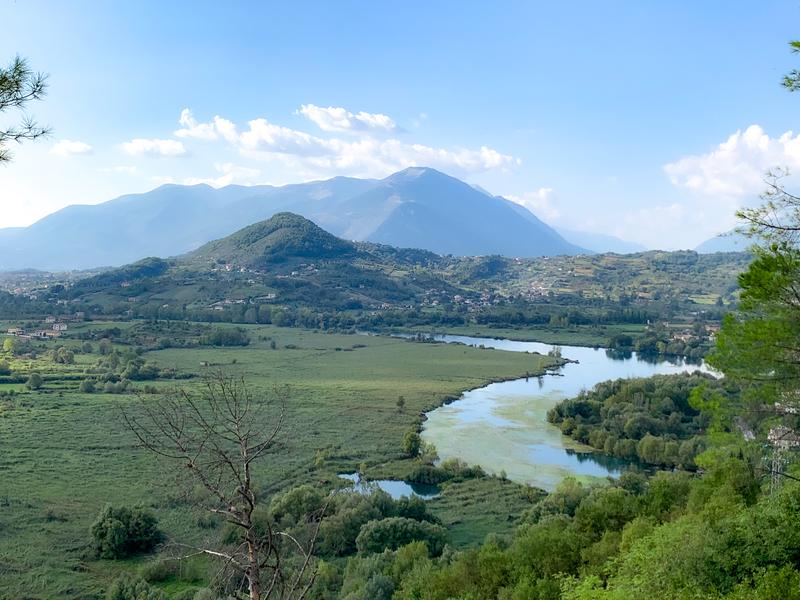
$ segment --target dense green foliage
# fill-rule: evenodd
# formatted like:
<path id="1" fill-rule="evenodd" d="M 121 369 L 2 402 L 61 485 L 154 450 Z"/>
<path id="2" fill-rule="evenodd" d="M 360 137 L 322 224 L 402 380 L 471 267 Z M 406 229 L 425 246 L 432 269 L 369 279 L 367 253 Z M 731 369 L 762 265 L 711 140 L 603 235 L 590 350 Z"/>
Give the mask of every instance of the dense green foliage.
<path id="1" fill-rule="evenodd" d="M 162 539 L 162 535 L 158 528 L 157 520 L 151 512 L 138 507 L 118 507 L 106 506 L 100 513 L 90 529 L 96 554 L 102 558 L 123 558 L 152 551 Z"/>
<path id="2" fill-rule="evenodd" d="M 109 588 L 105 596 L 106 600 L 167 600 L 167 596 L 161 591 L 152 587 L 144 579 L 129 575 L 124 575 L 113 582 Z"/>
<path id="3" fill-rule="evenodd" d="M 591 390 L 582 392 L 577 398 L 564 400 L 548 412 L 548 420 L 559 426 L 564 434 L 613 456 L 653 465 L 689 469 L 695 468 L 694 457 L 706 448 L 704 435 L 709 423 L 709 415 L 700 413 L 691 403 L 692 391 L 702 386 L 705 392 L 720 394 L 729 401 L 737 396 L 738 390 L 732 386 L 711 376 L 697 372 L 691 375 L 666 375 L 643 379 L 622 379 L 600 383 Z"/>
<path id="4" fill-rule="evenodd" d="M 788 484 L 776 498 L 760 497 L 758 477 L 749 458 L 728 455 L 700 479 L 684 473 L 661 473 L 652 478 L 630 473 L 611 486 L 587 487 L 569 479 L 527 512 L 527 520 L 510 539 L 490 538 L 482 547 L 455 555 L 446 553 L 440 558 L 433 558 L 424 544 L 413 543 L 396 551 L 351 558 L 342 576 L 319 581 L 314 598 L 330 597 L 330 580 L 341 581 L 341 598 L 389 598 L 437 600 L 451 598 L 502 599 L 677 598 L 798 598 L 797 585 L 800 574 L 794 569 L 800 552 L 800 485 Z"/>
<path id="5" fill-rule="evenodd" d="M 208 334 L 202 336 L 199 343 L 202 345 L 219 346 L 245 346 L 250 343 L 250 339 L 246 331 L 240 328 L 216 328 Z"/>
<path id="6" fill-rule="evenodd" d="M 395 550 L 414 541 L 421 541 L 425 543 L 429 552 L 433 556 L 438 556 L 443 549 L 447 538 L 445 530 L 440 525 L 403 517 L 389 517 L 383 519 L 370 521 L 362 527 L 356 541 L 356 546 L 359 552 L 367 554 L 381 552 L 386 549 Z"/>

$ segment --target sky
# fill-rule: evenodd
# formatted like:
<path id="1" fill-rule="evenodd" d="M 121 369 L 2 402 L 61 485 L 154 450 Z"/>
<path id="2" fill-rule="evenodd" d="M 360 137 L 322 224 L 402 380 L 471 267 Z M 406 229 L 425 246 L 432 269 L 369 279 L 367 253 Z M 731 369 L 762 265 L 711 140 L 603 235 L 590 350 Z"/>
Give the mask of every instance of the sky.
<path id="1" fill-rule="evenodd" d="M 111 2 L 0 0 L 0 64 L 21 54 L 35 70 L 49 73 L 49 94 L 27 111 L 54 131 L 49 139 L 10 148 L 15 160 L 0 167 L 0 227 L 25 226 L 66 205 L 99 203 L 123 194 L 147 191 L 164 183 L 285 184 L 344 175 L 381 178 L 409 166 L 431 166 L 525 205 L 543 220 L 558 227 L 611 234 L 655 249 L 689 248 L 735 225 L 735 208 L 757 202 L 766 170 L 779 166 L 800 172 L 800 96 L 780 87 L 781 75 L 800 66 L 800 55 L 790 54 L 788 42 L 800 37 L 800 3 L 776 1 L 485 2 L 459 1 L 421 2 Z M 0 128 L 12 124 L 19 114 L 0 114 Z"/>

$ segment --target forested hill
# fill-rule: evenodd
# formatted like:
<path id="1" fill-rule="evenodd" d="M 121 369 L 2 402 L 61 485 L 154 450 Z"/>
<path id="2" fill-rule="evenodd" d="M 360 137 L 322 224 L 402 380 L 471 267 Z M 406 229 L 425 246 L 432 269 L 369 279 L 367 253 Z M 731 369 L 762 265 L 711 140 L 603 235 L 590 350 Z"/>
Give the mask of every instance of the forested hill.
<path id="1" fill-rule="evenodd" d="M 22 286 L 40 301 L 51 302 L 51 311 L 80 310 L 93 315 L 117 315 L 244 322 L 270 322 L 275 308 L 305 309 L 318 314 L 370 310 L 369 318 L 381 321 L 404 310 L 405 314 L 388 320 L 402 325 L 475 322 L 499 326 L 529 324 L 582 324 L 622 322 L 645 324 L 652 320 L 669 320 L 676 316 L 689 323 L 698 317 L 717 319 L 737 300 L 737 276 L 752 258 L 745 254 L 700 255 L 693 252 L 650 252 L 628 255 L 607 254 L 526 259 L 513 259 L 500 256 L 470 257 L 439 256 L 429 251 L 342 240 L 305 218 L 291 213 L 279 213 L 177 258 L 151 258 L 82 278 L 74 274 L 55 286 L 53 275 L 43 276 L 40 289 L 26 276 Z M 20 284 L 9 276 L 5 289 L 18 289 Z M 15 305 L 11 314 L 22 316 L 26 312 Z"/>

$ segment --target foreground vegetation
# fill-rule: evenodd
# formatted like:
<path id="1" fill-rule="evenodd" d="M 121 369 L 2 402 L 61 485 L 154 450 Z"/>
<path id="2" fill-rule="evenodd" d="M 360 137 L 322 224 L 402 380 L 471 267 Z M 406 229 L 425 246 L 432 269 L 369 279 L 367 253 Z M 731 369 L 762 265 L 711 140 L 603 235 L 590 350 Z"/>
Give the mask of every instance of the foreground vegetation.
<path id="1" fill-rule="evenodd" d="M 98 598 L 120 572 L 136 571 L 148 561 L 141 557 L 115 562 L 94 557 L 88 529 L 104 505 L 150 507 L 168 538 L 189 541 L 205 538 L 210 533 L 192 501 L 175 487 L 166 465 L 141 450 L 121 419 L 120 408 L 136 405 L 135 389 L 199 385 L 202 374 L 221 368 L 245 378 L 255 391 L 268 390 L 277 382 L 288 384 L 291 394 L 280 443 L 257 473 L 267 497 L 308 481 L 329 488 L 344 484 L 336 474 L 361 470 L 373 477 L 405 478 L 419 464 L 402 452 L 403 435 L 420 427 L 420 413 L 463 391 L 497 379 L 539 372 L 550 359 L 529 355 L 438 344 L 420 344 L 382 337 L 325 334 L 268 326 L 245 326 L 249 342 L 247 346 L 217 347 L 188 343 L 203 336 L 205 329 L 187 326 L 192 335 L 172 332 L 171 340 L 189 347 L 160 349 L 158 324 L 96 323 L 72 328 L 67 339 L 32 343 L 32 354 L 20 347 L 7 353 L 7 361 L 21 382 L 0 384 L 0 484 L 0 566 L 3 582 L 0 598 Z M 488 478 L 446 485 L 440 498 L 430 503 L 430 511 L 449 528 L 449 543 L 458 548 L 481 539 L 490 531 L 508 531 L 515 522 L 509 518 L 531 504 L 525 489 Z M 137 356 L 164 374 L 148 381 L 131 381 L 128 393 L 79 392 L 88 370 L 116 352 L 121 356 L 117 371 L 127 369 L 123 356 Z M 100 355 L 100 341 L 110 334 L 120 341 L 131 335 L 154 348 L 138 354 L 135 346 L 116 341 Z M 58 345 L 73 349 L 73 364 L 54 363 L 51 353 Z M 43 373 L 43 386 L 29 391 L 24 382 L 33 371 Z M 188 587 L 170 575 L 157 584 L 172 592 Z M 93 352 L 82 351 L 88 340 Z M 200 584 L 207 576 L 200 568 Z"/>

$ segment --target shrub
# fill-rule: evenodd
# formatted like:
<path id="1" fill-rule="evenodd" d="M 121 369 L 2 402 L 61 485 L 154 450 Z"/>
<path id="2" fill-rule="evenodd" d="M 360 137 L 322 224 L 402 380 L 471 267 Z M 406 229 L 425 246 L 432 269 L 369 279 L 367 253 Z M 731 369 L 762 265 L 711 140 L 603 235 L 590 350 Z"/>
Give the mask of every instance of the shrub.
<path id="1" fill-rule="evenodd" d="M 95 381 L 92 379 L 84 379 L 81 383 L 78 390 L 82 393 L 93 393 L 95 390 Z"/>
<path id="2" fill-rule="evenodd" d="M 421 443 L 421 439 L 418 433 L 414 431 L 408 431 L 404 436 L 402 443 L 402 450 L 405 454 L 413 457 L 419 454 Z"/>
<path id="3" fill-rule="evenodd" d="M 246 330 L 239 328 L 215 328 L 213 331 L 201 337 L 199 342 L 201 345 L 222 346 L 245 346 L 249 344 L 250 340 Z"/>
<path id="4" fill-rule="evenodd" d="M 162 535 L 157 526 L 157 520 L 152 513 L 141 508 L 118 507 L 106 506 L 100 513 L 90 530 L 93 538 L 95 551 L 99 558 L 118 559 L 152 551 L 162 539 Z"/>
<path id="5" fill-rule="evenodd" d="M 31 373 L 26 383 L 26 387 L 31 390 L 36 390 L 42 387 L 43 383 L 43 378 L 39 373 L 33 372 L 35 373 Z"/>
<path id="6" fill-rule="evenodd" d="M 130 575 L 124 575 L 112 583 L 106 594 L 106 600 L 168 600 L 167 596 L 159 590 L 150 586 L 144 579 Z"/>
<path id="7" fill-rule="evenodd" d="M 424 522 L 402 517 L 390 517 L 384 519 L 370 521 L 363 526 L 356 540 L 357 549 L 361 553 L 378 553 L 388 549 L 395 550 L 417 540 L 425 542 L 431 555 L 435 556 L 440 555 L 446 542 L 446 531 L 441 526 L 428 522 Z"/>

